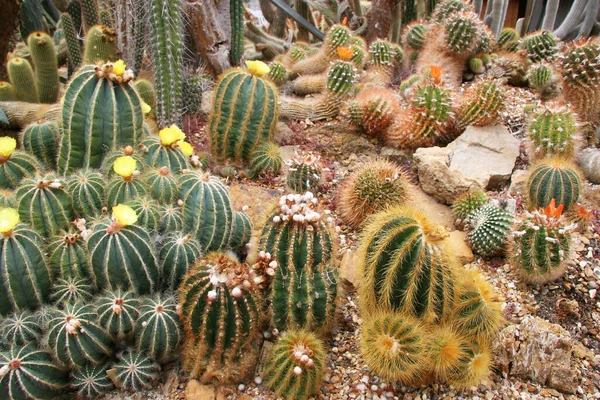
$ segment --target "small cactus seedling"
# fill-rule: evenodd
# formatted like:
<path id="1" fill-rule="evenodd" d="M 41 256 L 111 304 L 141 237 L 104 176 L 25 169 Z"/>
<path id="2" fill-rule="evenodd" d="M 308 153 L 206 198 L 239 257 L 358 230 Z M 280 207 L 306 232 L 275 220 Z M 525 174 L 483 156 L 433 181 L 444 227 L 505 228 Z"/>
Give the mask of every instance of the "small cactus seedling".
<path id="1" fill-rule="evenodd" d="M 96 307 L 98 315 L 98 323 L 111 335 L 115 341 L 124 341 L 131 337 L 139 314 L 139 307 L 140 303 L 133 293 L 118 289 L 114 291 L 107 291 L 96 300 Z"/>
<path id="2" fill-rule="evenodd" d="M 452 210 L 454 217 L 462 222 L 466 220 L 470 213 L 487 203 L 489 199 L 485 192 L 479 189 L 474 189 L 466 192 L 460 195 L 455 201 L 452 205 Z"/>
<path id="3" fill-rule="evenodd" d="M 492 204 L 485 204 L 471 212 L 467 218 L 466 222 L 468 229 L 467 238 L 470 245 L 475 252 L 484 257 L 489 257 L 502 253 L 507 242 L 510 229 L 513 219 L 512 215 L 508 212 Z"/>
<path id="4" fill-rule="evenodd" d="M 181 341 L 181 323 L 177 312 L 179 308 L 175 298 L 171 296 L 165 296 L 155 295 L 154 297 L 145 299 L 141 302 L 141 306 L 139 310 L 140 314 L 135 330 L 136 341 L 138 350 L 144 351 L 154 360 L 160 363 L 164 363 L 171 360 L 177 356 L 178 347 Z"/>
<path id="5" fill-rule="evenodd" d="M 106 371 L 111 368 L 109 363 L 103 363 L 99 365 L 88 364 L 84 367 L 73 371 L 71 375 L 71 384 L 73 388 L 79 396 L 90 399 L 95 398 L 114 389 L 112 381 Z"/>
<path id="6" fill-rule="evenodd" d="M 123 354 L 118 362 L 114 366 L 117 372 L 117 376 L 122 385 L 122 389 L 132 392 L 137 392 L 143 390 L 152 388 L 159 376 L 158 371 L 158 367 L 145 353 L 131 350 Z"/>
<path id="7" fill-rule="evenodd" d="M 42 335 L 42 328 L 38 316 L 30 312 L 27 311 L 23 312 L 15 313 L 8 317 L 1 320 L 0 327 L 0 341 L 8 346 L 15 345 L 24 345 L 33 342 L 33 343 L 38 342 Z"/>
<path id="8" fill-rule="evenodd" d="M 310 153 L 295 153 L 292 159 L 287 162 L 289 166 L 289 171 L 286 180 L 287 186 L 293 191 L 297 193 L 303 193 L 310 190 L 316 190 L 321 180 L 321 175 L 322 169 L 320 163 L 320 157 L 309 152 Z"/>

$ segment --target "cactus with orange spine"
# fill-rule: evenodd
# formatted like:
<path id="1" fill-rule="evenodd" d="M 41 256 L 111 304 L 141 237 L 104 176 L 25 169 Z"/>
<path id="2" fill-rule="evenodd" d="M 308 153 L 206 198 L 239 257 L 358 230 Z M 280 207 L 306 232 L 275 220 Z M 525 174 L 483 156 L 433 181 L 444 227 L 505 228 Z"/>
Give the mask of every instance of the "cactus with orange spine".
<path id="1" fill-rule="evenodd" d="M 293 77 L 300 75 L 318 74 L 327 70 L 331 61 L 337 59 L 337 49 L 340 47 L 345 47 L 350 45 L 351 37 L 351 31 L 345 26 L 336 24 L 331 27 L 327 33 L 322 47 L 316 54 L 310 55 L 294 63 L 290 68 L 290 72 Z"/>

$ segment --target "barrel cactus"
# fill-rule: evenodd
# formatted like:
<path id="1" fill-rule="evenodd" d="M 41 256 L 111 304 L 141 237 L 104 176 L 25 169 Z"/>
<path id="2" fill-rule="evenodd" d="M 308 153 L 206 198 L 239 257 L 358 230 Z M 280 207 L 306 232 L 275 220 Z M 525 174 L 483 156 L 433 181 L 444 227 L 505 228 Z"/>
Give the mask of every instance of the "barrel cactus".
<path id="1" fill-rule="evenodd" d="M 201 256 L 201 248 L 199 243 L 189 234 L 178 232 L 171 232 L 165 238 L 159 252 L 159 258 L 162 265 L 163 283 L 166 289 L 174 289 L 178 288 L 182 278 Z"/>
<path id="2" fill-rule="evenodd" d="M 106 182 L 102 174 L 94 170 L 79 170 L 70 176 L 67 182 L 66 188 L 68 193 L 71 197 L 75 211 L 81 217 L 91 218 L 99 215 L 105 210 L 105 190 Z"/>
<path id="3" fill-rule="evenodd" d="M 126 146 L 120 147 L 107 153 L 102 164 L 100 168 L 102 174 L 108 178 L 112 178 L 116 173 L 114 170 L 114 162 L 119 158 L 125 156 L 129 156 L 135 159 L 136 163 L 136 167 L 140 172 L 145 171 L 146 167 L 143 154 L 139 149 L 135 149 L 134 147 L 128 145 Z"/>
<path id="4" fill-rule="evenodd" d="M 256 177 L 264 175 L 271 175 L 276 176 L 280 174 L 283 162 L 280 149 L 278 145 L 272 142 L 265 142 L 256 147 L 252 154 L 250 161 L 250 173 L 252 177 Z"/>
<path id="5" fill-rule="evenodd" d="M 116 159 L 113 166 L 113 170 L 118 174 L 109 181 L 106 189 L 107 205 L 111 207 L 134 200 L 146 194 L 146 186 L 140 176 L 137 167 L 137 162 L 132 156 L 124 156 Z"/>
<path id="6" fill-rule="evenodd" d="M 159 376 L 158 371 L 158 367 L 145 353 L 132 350 L 120 355 L 120 360 L 114 365 L 119 381 L 122 382 L 122 389 L 133 392 L 137 392 L 143 390 L 152 388 Z"/>
<path id="7" fill-rule="evenodd" d="M 164 363 L 171 360 L 177 356 L 177 350 L 181 340 L 181 334 L 180 319 L 177 312 L 179 307 L 174 297 L 155 295 L 154 297 L 145 299 L 141 302 L 139 310 L 140 315 L 136 325 L 135 333 L 137 346 L 138 350 L 143 350 L 154 360 L 160 363 Z"/>
<path id="8" fill-rule="evenodd" d="M 456 199 L 452 205 L 452 212 L 454 217 L 462 223 L 466 220 L 470 213 L 474 211 L 485 204 L 489 201 L 487 194 L 483 191 L 479 189 L 472 189 L 462 194 Z"/>
<path id="9" fill-rule="evenodd" d="M 506 94 L 500 85 L 493 81 L 487 80 L 483 80 L 470 87 L 461 98 L 455 112 L 457 121 L 460 129 L 464 129 L 467 125 L 484 126 L 491 125 L 497 121 L 506 104 Z"/>
<path id="10" fill-rule="evenodd" d="M 90 278 L 92 274 L 91 263 L 89 258 L 89 254 L 84 237 L 82 237 L 82 232 L 74 229 L 69 229 L 51 237 L 48 243 L 48 259 L 50 268 L 59 276 L 64 279 L 75 277 L 86 279 Z"/>
<path id="11" fill-rule="evenodd" d="M 547 108 L 533 115 L 527 127 L 527 129 L 532 146 L 532 152 L 536 157 L 541 158 L 548 156 L 562 156 L 570 158 L 574 153 L 578 130 L 575 116 L 567 108 Z"/>
<path id="12" fill-rule="evenodd" d="M 181 170 L 189 168 L 187 157 L 179 146 L 180 142 L 185 140 L 185 134 L 176 125 L 172 125 L 159 131 L 159 136 L 152 136 L 143 141 L 141 145 L 144 153 L 144 159 L 147 165 L 153 167 L 167 167 L 175 173 L 181 172 Z"/>
<path id="13" fill-rule="evenodd" d="M 68 278 L 60 278 L 55 281 L 53 287 L 53 291 L 51 295 L 51 300 L 58 305 L 65 303 L 70 303 L 72 304 L 79 301 L 86 302 L 92 298 L 94 292 L 94 288 L 91 285 L 88 279 L 77 277 L 70 277 Z"/>
<path id="14" fill-rule="evenodd" d="M 393 91 L 380 87 L 370 87 L 361 91 L 357 96 L 352 104 L 355 108 L 351 108 L 349 112 L 354 113 L 352 117 L 354 123 L 360 127 L 368 136 L 384 140 L 387 129 L 392 123 L 399 111 L 399 106 Z"/>
<path id="15" fill-rule="evenodd" d="M 168 204 L 162 206 L 159 211 L 160 221 L 159 231 L 163 233 L 181 231 L 183 228 L 183 218 L 182 213 L 180 207 L 172 204 Z"/>
<path id="16" fill-rule="evenodd" d="M 419 23 L 416 24 L 413 24 L 408 26 L 405 39 L 406 43 L 414 50 L 420 50 L 426 42 L 425 35 L 429 29 L 426 25 Z"/>
<path id="17" fill-rule="evenodd" d="M 145 228 L 150 232 L 158 231 L 161 222 L 160 219 L 160 204 L 155 200 L 144 196 L 125 203 L 133 209 L 137 216 L 137 221 L 138 225 Z"/>
<path id="18" fill-rule="evenodd" d="M 557 204 L 563 204 L 566 211 L 576 204 L 583 190 L 582 175 L 578 167 L 570 161 L 562 158 L 554 157 L 550 157 L 542 160 L 532 166 L 527 183 L 527 190 L 530 209 L 535 209 L 547 207 L 554 198 Z"/>
<path id="19" fill-rule="evenodd" d="M 148 189 L 148 193 L 151 197 L 159 202 L 159 203 L 164 204 L 174 203 L 178 197 L 177 179 L 176 178 L 168 167 L 164 166 L 164 167 L 150 169 L 144 173 L 144 179 Z"/>
<path id="20" fill-rule="evenodd" d="M 0 137 L 0 188 L 13 189 L 17 187 L 23 178 L 33 176 L 39 167 L 37 160 L 32 156 L 27 153 L 16 150 L 17 144 L 15 138 L 5 137 Z"/>
<path id="21" fill-rule="evenodd" d="M 58 148 L 58 142 L 60 135 L 58 125 L 52 121 L 41 120 L 28 125 L 23 131 L 21 135 L 21 142 L 25 151 L 35 156 L 39 162 L 49 169 L 55 169 L 57 160 Z"/>
<path id="22" fill-rule="evenodd" d="M 83 368 L 74 370 L 71 375 L 71 385 L 78 395 L 84 398 L 95 398 L 114 389 L 114 385 L 106 372 L 110 367 L 110 363 L 101 363 L 100 365 L 88 364 Z"/>
<path id="23" fill-rule="evenodd" d="M 99 296 L 96 300 L 95 305 L 97 312 L 99 325 L 107 331 L 115 341 L 123 341 L 131 338 L 139 313 L 140 300 L 134 294 L 120 289 L 112 291 L 108 291 Z"/>
<path id="24" fill-rule="evenodd" d="M 38 342 L 42 336 L 42 328 L 38 316 L 32 312 L 27 311 L 15 313 L 8 317 L 1 320 L 0 329 L 0 340 L 7 345 L 24 345 L 31 342 L 34 343 Z"/>
<path id="25" fill-rule="evenodd" d="M 475 252 L 480 255 L 486 257 L 493 256 L 502 253 L 507 242 L 509 233 L 513 219 L 512 215 L 508 212 L 492 204 L 484 204 L 469 214 L 466 220 L 466 224 L 468 228 L 467 238 L 470 245 Z"/>
<path id="26" fill-rule="evenodd" d="M 289 165 L 289 170 L 286 179 L 287 186 L 293 191 L 297 193 L 303 193 L 312 190 L 316 190 L 321 180 L 322 167 L 320 161 L 320 156 L 314 154 L 310 152 L 295 152 L 291 160 L 286 163 Z"/>
<path id="27" fill-rule="evenodd" d="M 543 61 L 551 61 L 557 56 L 558 52 L 557 38 L 552 32 L 543 30 L 545 31 L 534 32 L 529 34 L 522 38 L 521 43 L 521 48 L 525 50 L 528 58 L 532 63 Z"/>

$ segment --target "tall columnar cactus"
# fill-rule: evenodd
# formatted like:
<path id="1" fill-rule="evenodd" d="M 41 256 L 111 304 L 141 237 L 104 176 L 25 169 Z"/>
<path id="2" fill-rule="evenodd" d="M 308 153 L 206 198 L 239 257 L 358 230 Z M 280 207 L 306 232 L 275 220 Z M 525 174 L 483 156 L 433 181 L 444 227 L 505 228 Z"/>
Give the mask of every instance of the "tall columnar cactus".
<path id="1" fill-rule="evenodd" d="M 317 210 L 318 200 L 310 193 L 282 196 L 276 210 L 268 219 L 261 235 L 258 251 L 271 254 L 273 260 L 271 265 L 275 270 L 270 296 L 272 311 L 272 324 L 281 331 L 294 328 L 299 328 L 327 330 L 335 312 L 335 300 L 337 289 L 337 271 L 333 257 L 334 243 L 324 217 Z"/>
<path id="2" fill-rule="evenodd" d="M 38 316 L 28 311 L 15 313 L 8 317 L 1 320 L 0 331 L 0 339 L 2 343 L 8 346 L 17 345 L 24 345 L 31 342 L 34 343 L 38 342 L 42 336 L 42 328 Z"/>
<path id="3" fill-rule="evenodd" d="M 492 204 L 485 204 L 471 212 L 466 219 L 468 230 L 467 238 L 470 245 L 475 252 L 480 255 L 486 257 L 495 255 L 502 253 L 507 242 L 510 229 L 513 219 L 512 215 L 508 212 Z"/>
<path id="4" fill-rule="evenodd" d="M 276 176 L 280 174 L 283 162 L 280 149 L 278 145 L 272 142 L 265 142 L 258 146 L 252 153 L 250 161 L 250 173 L 252 177 L 258 177 L 264 175 L 271 175 Z"/>
<path id="5" fill-rule="evenodd" d="M 67 46 L 68 56 L 68 71 L 70 76 L 76 71 L 83 62 L 82 47 L 81 43 L 79 39 L 78 30 L 70 13 L 62 13 L 61 20 Z M 78 1 L 70 1 L 70 4 L 78 4 Z"/>
<path id="6" fill-rule="evenodd" d="M 396 206 L 375 215 L 365 227 L 359 253 L 359 267 L 364 277 L 364 283 L 361 287 L 361 298 L 363 309 L 374 310 L 394 310 L 423 319 L 427 323 L 445 321 L 451 311 L 454 300 L 454 278 L 457 261 L 449 251 L 445 239 L 448 235 L 442 227 L 435 225 L 416 210 Z"/>
<path id="7" fill-rule="evenodd" d="M 48 246 L 48 259 L 49 265 L 54 272 L 63 279 L 78 278 L 89 279 L 91 275 L 91 264 L 89 259 L 89 255 L 84 238 L 81 236 L 81 232 L 73 230 L 60 232 L 61 234 L 51 237 Z"/>
<path id="8" fill-rule="evenodd" d="M 34 175 L 39 166 L 35 158 L 27 153 L 16 150 L 17 143 L 15 139 L 10 137 L 0 137 L 0 187 L 6 189 L 14 189 L 21 183 L 22 179 Z"/>
<path id="9" fill-rule="evenodd" d="M 242 0 L 230 0 L 230 15 L 231 29 L 232 33 L 231 38 L 229 58 L 232 65 L 238 65 L 244 54 L 244 8 Z"/>
<path id="10" fill-rule="evenodd" d="M 78 168 L 99 168 L 108 152 L 118 147 L 136 146 L 143 136 L 143 115 L 139 97 L 129 82 L 132 78 L 132 74 L 121 61 L 113 64 L 109 63 L 102 66 L 86 66 L 81 68 L 69 84 L 65 93 L 62 114 L 63 133 L 58 162 L 58 167 L 61 173 L 67 174 Z"/>
<path id="11" fill-rule="evenodd" d="M 99 290 L 120 288 L 126 290 L 132 289 L 138 295 L 151 293 L 158 287 L 159 273 L 152 239 L 148 231 L 141 227 L 136 225 L 137 217 L 134 211 L 129 207 L 122 204 L 112 208 L 113 218 L 98 222 L 92 228 L 92 232 L 88 238 L 88 243 L 93 271 L 93 283 Z"/>
<path id="12" fill-rule="evenodd" d="M 577 203 L 579 197 L 583 190 L 583 180 L 581 172 L 575 164 L 568 160 L 555 157 L 550 157 L 542 160 L 532 166 L 527 183 L 527 190 L 530 210 L 547 207 L 554 198 L 558 205 L 564 205 L 565 210 L 568 210 Z"/>
<path id="13" fill-rule="evenodd" d="M 25 151 L 32 154 L 47 168 L 52 170 L 56 168 L 57 157 L 58 153 L 58 143 L 60 135 L 58 125 L 52 121 L 41 120 L 28 125 L 21 134 L 21 142 Z"/>
<path id="14" fill-rule="evenodd" d="M 111 367 L 109 363 L 103 363 L 98 365 L 89 364 L 82 368 L 74 370 L 71 375 L 71 385 L 78 395 L 84 398 L 95 398 L 113 390 L 115 386 L 106 371 L 110 369 Z"/>
<path id="15" fill-rule="evenodd" d="M 167 204 L 162 206 L 159 212 L 160 218 L 160 224 L 159 231 L 163 233 L 174 232 L 183 230 L 183 218 L 181 210 L 178 206 Z"/>
<path id="16" fill-rule="evenodd" d="M 452 209 L 453 215 L 456 219 L 462 222 L 466 220 L 470 213 L 481 207 L 489 201 L 489 199 L 485 192 L 479 189 L 472 189 L 460 195 L 455 201 L 452 205 Z"/>
<path id="17" fill-rule="evenodd" d="M 175 290 L 179 285 L 183 276 L 187 273 L 189 269 L 201 256 L 201 248 L 198 242 L 191 235 L 179 232 L 171 232 L 165 238 L 159 253 L 159 258 L 162 266 L 163 284 L 165 289 Z"/>
<path id="18" fill-rule="evenodd" d="M 320 157 L 310 152 L 296 152 L 290 161 L 288 161 L 289 169 L 288 174 L 286 177 L 286 183 L 289 188 L 296 193 L 303 193 L 307 191 L 316 190 L 321 181 L 322 168 L 320 162 Z"/>
<path id="19" fill-rule="evenodd" d="M 97 365 L 113 354 L 114 350 L 112 340 L 106 331 L 97 324 L 97 313 L 94 306 L 77 302 L 73 304 L 64 303 L 61 308 L 52 309 L 51 317 L 47 324 L 47 334 L 46 341 L 55 358 L 68 367 L 83 367 L 89 363 Z"/>
<path id="20" fill-rule="evenodd" d="M 230 71 L 221 78 L 216 86 L 212 111 L 209 118 L 208 126 L 211 154 L 219 160 L 231 159 L 237 162 L 248 161 L 253 151 L 259 144 L 273 139 L 275 128 L 279 116 L 278 92 L 275 86 L 270 80 L 261 78 L 269 69 L 264 63 L 254 64 L 247 63 L 249 71 L 237 69 Z"/>
<path id="21" fill-rule="evenodd" d="M 70 176 L 67 185 L 67 191 L 71 198 L 73 203 L 73 207 L 78 215 L 83 218 L 91 218 L 95 216 L 99 216 L 103 211 L 105 207 L 105 190 L 106 182 L 103 176 L 97 171 L 88 169 L 78 171 Z"/>
<path id="22" fill-rule="evenodd" d="M 562 215 L 563 205 L 556 206 L 554 198 L 549 206 L 526 214 L 524 218 L 513 233 L 513 239 L 511 245 L 511 263 L 523 279 L 527 282 L 537 284 L 553 281 L 562 275 L 565 271 L 567 262 L 571 260 L 571 231 L 575 229 L 577 225 L 567 225 L 566 219 Z"/>
<path id="23" fill-rule="evenodd" d="M 542 158 L 546 156 L 557 156 L 572 157 L 575 149 L 575 143 L 578 129 L 574 115 L 566 108 L 547 108 L 533 115 L 527 127 L 527 129 L 532 146 L 532 153 L 537 157 Z"/>
<path id="24" fill-rule="evenodd" d="M 169 168 L 165 166 L 166 167 L 155 168 L 148 170 L 144 175 L 145 182 L 148 188 L 148 194 L 157 201 L 162 204 L 167 204 L 174 203 L 177 199 L 178 194 L 177 181 L 176 177 L 171 172 Z"/>
<path id="25" fill-rule="evenodd" d="M 233 209 L 228 189 L 219 179 L 201 171 L 192 171 L 184 174 L 179 178 L 180 198 L 183 202 L 182 207 L 184 230 L 195 236 L 204 251 L 215 251 L 226 248 L 230 240 L 233 218 Z"/>
<path id="26" fill-rule="evenodd" d="M 7 69 L 10 81 L 15 89 L 18 101 L 21 101 L 31 103 L 39 103 L 39 98 L 33 70 L 30 63 L 26 60 L 20 57 L 16 57 L 9 60 L 7 64 Z"/>
<path id="27" fill-rule="evenodd" d="M 257 342 L 260 325 L 261 301 L 258 289 L 254 287 L 248 273 L 248 268 L 227 255 L 219 253 L 211 253 L 199 261 L 184 278 L 179 289 L 179 295 L 183 325 L 185 333 L 183 356 L 183 366 L 190 377 L 197 378 L 202 375 L 207 380 L 213 378 L 220 382 L 236 380 L 245 376 L 254 365 L 257 354 Z"/>
<path id="28" fill-rule="evenodd" d="M 167 362 L 178 356 L 177 350 L 181 341 L 181 324 L 178 312 L 179 306 L 173 296 L 163 296 L 157 295 L 151 298 L 144 299 L 139 310 L 140 314 L 135 331 L 137 346 L 138 350 L 143 350 L 154 360 L 160 363 Z"/>
<path id="29" fill-rule="evenodd" d="M 137 216 L 137 221 L 138 225 L 145 228 L 150 232 L 154 232 L 158 231 L 160 224 L 160 204 L 154 199 L 143 196 L 130 201 L 126 204 L 134 210 Z"/>
<path id="30" fill-rule="evenodd" d="M 119 380 L 122 384 L 122 389 L 132 392 L 136 392 L 147 389 L 151 389 L 159 377 L 158 370 L 158 365 L 153 362 L 145 353 L 134 350 L 130 350 L 119 357 L 120 359 L 114 366 Z"/>
<path id="31" fill-rule="evenodd" d="M 142 178 L 136 173 L 137 169 L 137 162 L 132 156 L 124 156 L 116 159 L 113 166 L 113 170 L 118 174 L 109 181 L 106 190 L 106 194 L 108 207 L 113 207 L 119 204 L 126 203 L 145 195 L 147 190 Z"/>
<path id="32" fill-rule="evenodd" d="M 86 30 L 99 23 L 99 9 L 97 0 L 79 0 L 81 6 L 83 21 L 82 21 Z"/>
<path id="33" fill-rule="evenodd" d="M 13 345 L 9 350 L 0 352 L 0 397 L 7 399 L 52 399 L 58 396 L 67 388 L 69 383 L 67 370 L 56 365 L 49 353 L 43 350 L 39 350 L 34 343 L 29 343 L 23 346 Z"/>
<path id="34" fill-rule="evenodd" d="M 422 323 L 414 317 L 394 312 L 377 312 L 373 315 L 370 315 L 363 325 L 361 331 L 360 350 L 368 366 L 378 375 L 386 379 L 406 384 L 415 383 L 425 369 L 428 358 L 428 350 L 431 339 Z"/>
<path id="35" fill-rule="evenodd" d="M 182 70 L 181 66 L 184 49 L 184 25 L 182 12 L 183 8 L 180 0 L 150 0 L 149 7 L 152 57 L 155 70 L 155 86 L 157 98 L 156 111 L 156 116 L 159 127 L 163 128 L 173 124 L 181 125 L 181 106 Z"/>
<path id="36" fill-rule="evenodd" d="M 85 302 L 89 301 L 93 296 L 94 288 L 89 284 L 89 280 L 77 277 L 70 277 L 72 278 L 58 279 L 54 282 L 53 288 L 53 292 L 51 296 L 51 300 L 58 305 L 65 303 L 69 303 L 73 304 L 80 301 Z"/>
<path id="37" fill-rule="evenodd" d="M 39 99 L 40 103 L 53 103 L 57 100 L 59 89 L 58 67 L 56 50 L 52 38 L 47 34 L 43 32 L 34 32 L 28 38 L 28 46 L 31 53 L 32 60 L 35 67 L 36 86 L 38 91 Z"/>
<path id="38" fill-rule="evenodd" d="M 354 101 L 357 108 L 353 111 L 356 113 L 354 118 L 355 122 L 368 136 L 383 139 L 389 127 L 399 112 L 399 105 L 394 92 L 390 90 L 380 87 L 371 87 L 363 90 L 358 94 Z"/>
<path id="39" fill-rule="evenodd" d="M 276 342 L 266 366 L 265 377 L 268 386 L 279 396 L 291 399 L 305 400 L 318 392 L 325 373 L 325 350 L 322 342 L 313 332 L 302 330 L 288 332 Z"/>
<path id="40" fill-rule="evenodd" d="M 557 56 L 558 52 L 557 38 L 552 32 L 548 31 L 532 32 L 521 39 L 521 48 L 527 52 L 528 59 L 533 63 L 543 61 L 552 61 Z"/>
<path id="41" fill-rule="evenodd" d="M 426 41 L 425 36 L 428 30 L 428 26 L 422 23 L 418 23 L 409 26 L 407 30 L 405 40 L 408 45 L 415 50 L 421 50 Z"/>
<path id="42" fill-rule="evenodd" d="M 345 179 L 339 191 L 336 201 L 336 208 L 341 219 L 347 224 L 356 229 L 360 228 L 367 217 L 394 205 L 404 205 L 409 199 L 409 184 L 404 172 L 394 163 L 384 160 L 377 160 L 362 164 Z"/>
<path id="43" fill-rule="evenodd" d="M 43 236 L 49 237 L 56 233 L 62 229 L 67 229 L 73 218 L 72 202 L 60 179 L 51 174 L 43 176 L 38 176 L 28 179 L 22 181 L 20 186 L 16 192 L 19 214 L 23 221 L 29 223 Z"/>
<path id="44" fill-rule="evenodd" d="M 147 165 L 153 167 L 167 167 L 177 175 L 181 170 L 189 168 L 188 158 L 181 149 L 179 145 L 181 141 L 185 140 L 185 134 L 176 125 L 172 125 L 159 131 L 159 136 L 153 136 L 148 138 L 142 142 L 141 147 L 144 154 L 144 159 Z"/>
<path id="45" fill-rule="evenodd" d="M 134 328 L 139 315 L 140 300 L 132 293 L 118 289 L 114 291 L 108 291 L 104 293 L 96 299 L 95 305 L 98 316 L 98 324 L 107 331 L 115 341 L 123 341 L 132 338 Z"/>
<path id="46" fill-rule="evenodd" d="M 105 63 L 111 61 L 117 61 L 116 36 L 115 30 L 109 27 L 102 25 L 95 25 L 88 30 L 85 39 L 85 45 L 84 49 L 83 62 L 87 64 Z"/>

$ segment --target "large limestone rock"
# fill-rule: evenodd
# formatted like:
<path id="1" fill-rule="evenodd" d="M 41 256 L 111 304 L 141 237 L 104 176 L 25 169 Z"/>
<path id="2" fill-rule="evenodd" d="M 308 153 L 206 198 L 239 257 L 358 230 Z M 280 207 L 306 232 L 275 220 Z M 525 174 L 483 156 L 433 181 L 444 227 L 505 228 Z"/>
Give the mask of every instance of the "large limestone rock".
<path id="1" fill-rule="evenodd" d="M 537 317 L 527 316 L 517 325 L 512 325 L 502 330 L 494 344 L 494 351 L 495 365 L 503 372 L 513 376 L 531 380 L 536 383 L 541 384 L 565 393 L 575 393 L 581 379 L 580 373 L 577 368 L 571 366 L 572 356 L 576 342 L 567 331 L 560 326 Z"/>
<path id="2" fill-rule="evenodd" d="M 510 179 L 516 161 L 519 154 L 520 141 L 511 135 L 505 126 L 474 127 L 470 125 L 461 136 L 444 148 L 436 147 L 418 149 L 413 156 L 418 172 L 420 183 L 424 191 L 444 202 L 450 204 L 461 194 L 468 190 L 477 188 L 487 190 L 492 190 L 505 183 Z"/>

